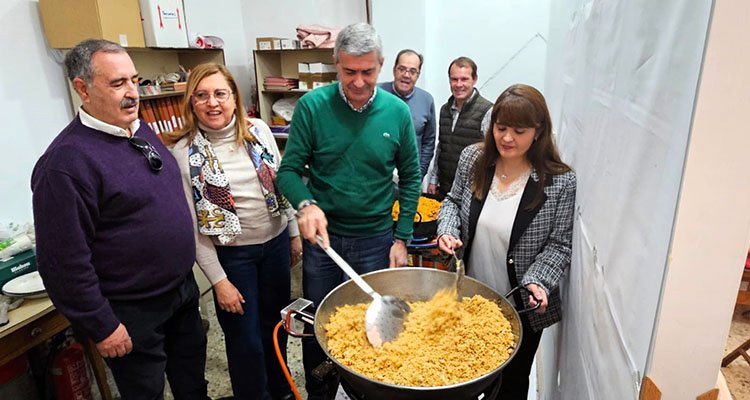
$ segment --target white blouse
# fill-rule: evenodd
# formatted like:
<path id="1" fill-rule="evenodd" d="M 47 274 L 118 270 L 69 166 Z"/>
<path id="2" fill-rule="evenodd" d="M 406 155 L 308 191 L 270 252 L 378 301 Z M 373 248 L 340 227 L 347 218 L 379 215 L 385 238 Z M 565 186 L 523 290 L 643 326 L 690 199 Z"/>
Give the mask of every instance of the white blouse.
<path id="1" fill-rule="evenodd" d="M 498 197 L 494 190 L 490 190 L 478 220 L 472 246 L 470 257 L 467 261 L 467 274 L 472 277 L 484 283 L 503 296 L 510 291 L 511 287 L 506 261 L 511 233 L 515 218 L 523 192 L 523 186 L 514 195 Z M 513 298 L 508 299 L 514 304 Z"/>

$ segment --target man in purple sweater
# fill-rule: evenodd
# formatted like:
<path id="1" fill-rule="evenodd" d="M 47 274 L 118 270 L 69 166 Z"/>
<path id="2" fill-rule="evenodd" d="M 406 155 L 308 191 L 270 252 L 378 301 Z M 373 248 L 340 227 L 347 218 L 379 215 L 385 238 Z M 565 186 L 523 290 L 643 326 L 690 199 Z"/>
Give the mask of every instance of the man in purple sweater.
<path id="1" fill-rule="evenodd" d="M 137 72 L 131 59 L 122 47 L 106 40 L 87 40 L 74 47 L 65 58 L 67 74 L 82 102 L 78 115 L 54 140 L 36 164 L 32 175 L 33 207 L 37 242 L 38 268 L 53 303 L 70 321 L 75 328 L 92 339 L 110 367 L 123 399 L 163 399 L 165 371 L 176 399 L 206 399 L 206 384 L 204 379 L 206 340 L 198 311 L 199 294 L 192 272 L 195 255 L 193 227 L 176 162 L 152 131 L 138 120 Z"/>

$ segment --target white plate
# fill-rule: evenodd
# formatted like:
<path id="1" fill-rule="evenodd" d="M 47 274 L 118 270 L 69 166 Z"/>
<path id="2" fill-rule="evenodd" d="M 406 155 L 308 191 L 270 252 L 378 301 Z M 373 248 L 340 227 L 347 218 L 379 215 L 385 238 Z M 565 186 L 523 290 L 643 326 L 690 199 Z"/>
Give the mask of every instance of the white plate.
<path id="1" fill-rule="evenodd" d="M 33 272 L 19 276 L 6 283 L 2 288 L 3 294 L 15 297 L 26 297 L 44 295 L 45 289 L 41 278 L 37 270 Z"/>

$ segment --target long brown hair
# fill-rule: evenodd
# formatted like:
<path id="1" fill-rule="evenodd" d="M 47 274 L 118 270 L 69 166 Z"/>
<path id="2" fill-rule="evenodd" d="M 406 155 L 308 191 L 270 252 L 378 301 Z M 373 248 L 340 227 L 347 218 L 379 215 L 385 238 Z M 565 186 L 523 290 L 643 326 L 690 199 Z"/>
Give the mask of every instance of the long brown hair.
<path id="1" fill-rule="evenodd" d="M 491 123 L 485 135 L 482 151 L 476 164 L 474 178 L 471 187 L 471 191 L 476 198 L 481 200 L 484 196 L 483 189 L 494 177 L 494 166 L 500 156 L 495 141 L 493 132 L 495 124 L 519 128 L 536 128 L 535 138 L 525 156 L 536 172 L 540 183 L 531 203 L 529 209 L 537 207 L 543 200 L 545 183 L 548 176 L 562 174 L 572 169 L 562 161 L 552 138 L 552 126 L 548 108 L 542 94 L 532 86 L 517 84 L 511 86 L 499 95 L 493 107 L 491 115 Z"/>
<path id="2" fill-rule="evenodd" d="M 248 124 L 245 113 L 242 98 L 235 80 L 230 72 L 225 66 L 214 63 L 205 63 L 197 66 L 190 71 L 187 82 L 185 95 L 181 103 L 181 110 L 183 117 L 183 127 L 177 131 L 167 134 L 167 142 L 172 144 L 187 136 L 188 138 L 188 144 L 191 144 L 197 132 L 198 125 L 198 121 L 193 108 L 192 96 L 200 82 L 205 78 L 218 73 L 222 74 L 227 81 L 235 99 L 235 118 L 236 122 L 235 131 L 235 137 L 238 144 L 242 145 L 248 134 Z"/>

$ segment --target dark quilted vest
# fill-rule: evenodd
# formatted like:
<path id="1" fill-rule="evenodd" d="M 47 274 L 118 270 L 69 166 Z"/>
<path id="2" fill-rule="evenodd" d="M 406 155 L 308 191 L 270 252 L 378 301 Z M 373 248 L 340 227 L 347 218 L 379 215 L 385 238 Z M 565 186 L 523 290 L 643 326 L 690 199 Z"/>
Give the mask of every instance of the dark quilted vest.
<path id="1" fill-rule="evenodd" d="M 455 130 L 451 133 L 452 119 L 450 108 L 454 97 L 449 98 L 448 102 L 441 107 L 439 119 L 439 138 L 438 179 L 441 191 L 448 193 L 451 189 L 460 154 L 466 146 L 476 143 L 482 140 L 484 136 L 480 130 L 482 120 L 487 111 L 493 106 L 491 102 L 481 96 L 477 90 L 476 95 L 469 101 L 463 105 L 456 123 Z"/>

